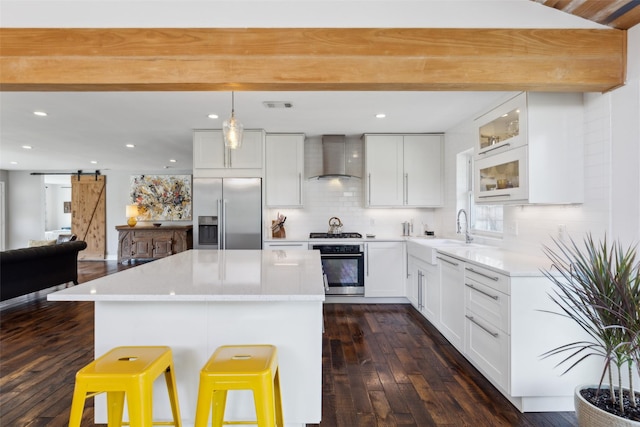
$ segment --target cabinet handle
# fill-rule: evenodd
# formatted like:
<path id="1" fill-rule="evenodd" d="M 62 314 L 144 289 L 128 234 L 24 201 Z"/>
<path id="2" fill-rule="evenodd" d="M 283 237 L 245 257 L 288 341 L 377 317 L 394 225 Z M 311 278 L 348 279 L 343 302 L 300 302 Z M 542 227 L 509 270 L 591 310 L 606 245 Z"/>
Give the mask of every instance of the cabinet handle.
<path id="1" fill-rule="evenodd" d="M 499 296 L 495 295 L 493 295 L 487 292 L 477 288 L 471 284 L 465 283 L 465 285 L 471 289 L 476 291 L 497 301 L 499 298 Z"/>
<path id="2" fill-rule="evenodd" d="M 424 308 L 423 301 L 423 291 L 424 293 L 423 287 L 423 283 L 424 275 L 422 271 L 418 271 L 418 287 L 419 285 L 418 292 L 418 296 L 419 300 L 418 303 L 419 309 L 423 309 Z"/>
<path id="3" fill-rule="evenodd" d="M 408 173 L 405 173 L 405 177 L 404 199 L 404 203 L 405 205 L 408 204 Z"/>
<path id="4" fill-rule="evenodd" d="M 299 178 L 298 182 L 299 190 L 299 204 L 301 205 L 303 204 L 302 199 L 302 180 L 301 173 L 298 173 L 298 178 Z"/>
<path id="5" fill-rule="evenodd" d="M 368 204 L 371 205 L 371 173 L 369 173 L 368 176 Z"/>
<path id="6" fill-rule="evenodd" d="M 447 259 L 437 256 L 436 258 L 441 260 L 454 266 L 458 266 L 459 264 L 455 262 L 453 262 Z"/>
<path id="7" fill-rule="evenodd" d="M 507 194 L 486 195 L 479 195 L 478 198 L 488 198 L 505 197 L 511 197 L 511 194 L 507 193 Z"/>
<path id="8" fill-rule="evenodd" d="M 467 267 L 466 270 L 492 280 L 494 281 L 498 281 L 500 277 L 496 276 L 491 276 L 481 272 L 474 270 L 473 268 Z"/>
<path id="9" fill-rule="evenodd" d="M 290 244 L 270 244 L 269 247 L 302 247 L 302 245 L 293 243 L 288 243 Z"/>
<path id="10" fill-rule="evenodd" d="M 473 323 L 479 327 L 483 330 L 491 335 L 495 338 L 499 337 L 499 333 L 495 332 L 492 331 L 487 328 L 481 324 L 476 321 L 475 321 L 473 316 L 465 315 L 466 318 Z"/>
<path id="11" fill-rule="evenodd" d="M 497 150 L 506 147 L 508 147 L 512 144 L 508 143 L 505 143 L 505 144 L 498 147 L 495 147 L 487 150 L 477 154 L 482 155 L 483 155 L 495 150 Z"/>

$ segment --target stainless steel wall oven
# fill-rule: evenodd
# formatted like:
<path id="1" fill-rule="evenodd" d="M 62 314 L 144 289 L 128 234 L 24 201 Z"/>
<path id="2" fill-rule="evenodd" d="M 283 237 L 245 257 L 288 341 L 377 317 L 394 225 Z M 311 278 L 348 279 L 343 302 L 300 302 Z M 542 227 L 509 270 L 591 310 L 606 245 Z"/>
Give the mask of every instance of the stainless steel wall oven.
<path id="1" fill-rule="evenodd" d="M 325 289 L 327 295 L 364 295 L 364 244 L 341 243 L 330 244 L 310 243 L 310 249 L 320 251 L 323 270 L 325 278 Z"/>

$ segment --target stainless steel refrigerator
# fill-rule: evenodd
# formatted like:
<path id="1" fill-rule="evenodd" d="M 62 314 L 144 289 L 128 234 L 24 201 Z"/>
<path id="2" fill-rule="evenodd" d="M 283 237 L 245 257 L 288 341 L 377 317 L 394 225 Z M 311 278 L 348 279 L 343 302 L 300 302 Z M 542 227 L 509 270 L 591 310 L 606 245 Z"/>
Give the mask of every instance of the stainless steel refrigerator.
<path id="1" fill-rule="evenodd" d="M 262 249 L 262 178 L 194 178 L 193 186 L 194 248 L 199 249 Z"/>

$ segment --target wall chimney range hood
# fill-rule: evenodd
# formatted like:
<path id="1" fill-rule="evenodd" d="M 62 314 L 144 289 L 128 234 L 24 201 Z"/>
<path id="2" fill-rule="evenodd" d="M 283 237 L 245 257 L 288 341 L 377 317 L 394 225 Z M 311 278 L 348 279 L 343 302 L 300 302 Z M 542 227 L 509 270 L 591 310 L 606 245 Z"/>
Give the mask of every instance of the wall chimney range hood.
<path id="1" fill-rule="evenodd" d="M 323 169 L 322 174 L 312 178 L 322 179 L 345 178 L 359 178 L 361 177 L 347 173 L 346 168 L 348 161 L 348 155 L 346 145 L 346 139 L 345 135 L 322 135 Z"/>

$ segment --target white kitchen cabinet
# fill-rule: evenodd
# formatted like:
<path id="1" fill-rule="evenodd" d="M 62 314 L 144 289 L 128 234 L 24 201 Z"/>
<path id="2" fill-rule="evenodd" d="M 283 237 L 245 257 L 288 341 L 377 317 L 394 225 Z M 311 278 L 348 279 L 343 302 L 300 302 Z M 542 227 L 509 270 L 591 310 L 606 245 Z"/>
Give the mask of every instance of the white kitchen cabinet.
<path id="1" fill-rule="evenodd" d="M 477 141 L 474 162 L 474 191 L 476 203 L 559 204 L 583 203 L 584 191 L 583 95 L 579 93 L 549 93 L 523 92 L 475 120 Z"/>
<path id="2" fill-rule="evenodd" d="M 417 258 L 408 255 L 407 266 L 406 297 L 409 301 L 418 311 L 422 312 L 423 299 L 422 298 L 422 281 L 419 263 L 420 262 Z"/>
<path id="3" fill-rule="evenodd" d="M 303 207 L 304 148 L 304 134 L 267 134 L 265 145 L 265 183 L 266 207 Z"/>
<path id="4" fill-rule="evenodd" d="M 224 145 L 223 135 L 221 130 L 195 130 L 193 137 L 193 160 L 194 170 L 199 169 L 257 169 L 261 170 L 263 167 L 263 156 L 264 134 L 263 130 L 244 130 L 242 144 L 240 148 L 233 150 L 228 149 Z"/>
<path id="5" fill-rule="evenodd" d="M 268 250 L 308 250 L 308 245 L 309 247 L 308 241 L 288 241 L 282 240 L 284 241 L 267 241 L 263 242 L 263 249 Z"/>
<path id="6" fill-rule="evenodd" d="M 365 297 L 405 297 L 405 246 L 404 242 L 369 242 L 365 244 Z"/>
<path id="7" fill-rule="evenodd" d="M 409 272 L 407 283 L 407 297 L 412 305 L 435 326 L 439 323 L 440 289 L 440 284 L 438 271 L 438 267 L 425 262 L 410 255 L 407 263 Z"/>
<path id="8" fill-rule="evenodd" d="M 433 207 L 442 205 L 442 135 L 417 134 L 413 135 L 389 134 L 365 134 L 365 202 L 367 207 Z"/>
<path id="9" fill-rule="evenodd" d="M 464 352 L 467 358 L 491 380 L 505 390 L 509 390 L 510 368 L 509 360 L 510 338 L 509 331 L 510 297 L 502 291 L 509 290 L 509 277 L 483 268 L 467 264 L 465 270 L 465 335 Z"/>
<path id="10" fill-rule="evenodd" d="M 454 347 L 463 353 L 464 345 L 465 311 L 464 298 L 464 262 L 456 258 L 448 256 L 440 253 L 437 257 L 439 262 L 440 270 L 440 315 L 439 319 L 440 331 Z"/>

